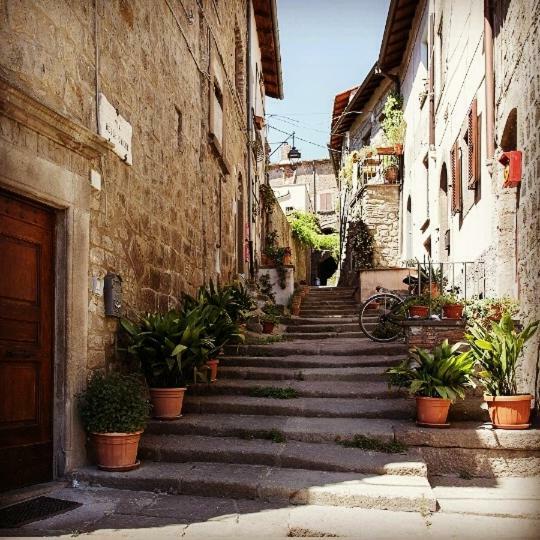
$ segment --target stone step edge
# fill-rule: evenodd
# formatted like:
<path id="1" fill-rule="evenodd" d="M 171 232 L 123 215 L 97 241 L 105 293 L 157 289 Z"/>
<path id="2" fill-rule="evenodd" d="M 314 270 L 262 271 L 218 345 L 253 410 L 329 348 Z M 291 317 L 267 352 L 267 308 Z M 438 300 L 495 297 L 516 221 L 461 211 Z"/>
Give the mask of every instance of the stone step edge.
<path id="1" fill-rule="evenodd" d="M 243 439 L 236 437 L 216 437 L 200 435 L 167 435 L 149 434 L 143 436 L 139 448 L 139 457 L 153 461 L 164 462 L 216 462 L 271 466 L 272 467 L 366 474 L 427 477 L 427 466 L 416 449 L 411 449 L 398 453 L 385 453 L 338 446 L 337 442 L 333 445 L 329 444 L 320 449 L 320 444 L 297 441 L 274 442 L 266 439 Z M 355 465 L 342 464 L 352 457 Z M 316 450 L 320 455 L 308 455 L 309 450 Z M 334 452 L 333 456 L 324 455 L 327 449 Z"/>
<path id="2" fill-rule="evenodd" d="M 72 481 L 80 486 L 86 484 L 119 489 L 164 492 L 175 494 L 246 498 L 285 502 L 295 505 L 316 504 L 331 506 L 357 507 L 418 512 L 433 512 L 437 510 L 437 503 L 432 490 L 426 478 L 388 475 L 375 476 L 352 473 L 338 473 L 297 469 L 285 469 L 256 465 L 236 465 L 220 463 L 168 463 L 164 464 L 144 462 L 140 468 L 129 472 L 105 472 L 89 467 L 82 468 L 70 474 Z M 414 478 L 418 485 L 411 485 Z M 384 483 L 376 484 L 377 479 Z"/>

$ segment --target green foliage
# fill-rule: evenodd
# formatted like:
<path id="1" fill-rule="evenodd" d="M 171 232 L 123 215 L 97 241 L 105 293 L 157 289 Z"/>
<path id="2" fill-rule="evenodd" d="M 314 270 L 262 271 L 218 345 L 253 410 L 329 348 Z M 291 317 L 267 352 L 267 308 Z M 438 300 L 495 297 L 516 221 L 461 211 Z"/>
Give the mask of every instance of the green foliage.
<path id="1" fill-rule="evenodd" d="M 390 377 L 390 386 L 396 386 L 402 388 L 407 388 L 412 395 L 428 397 L 439 397 L 454 400 L 458 398 L 464 398 L 466 387 L 475 387 L 472 378 L 476 361 L 469 351 L 460 353 L 459 348 L 464 344 L 458 343 L 452 346 L 446 340 L 430 352 L 423 349 L 415 348 L 410 351 L 410 356 L 396 367 L 388 369 L 387 373 Z"/>
<path id="2" fill-rule="evenodd" d="M 131 433 L 143 430 L 147 421 L 151 407 L 150 403 L 144 396 L 145 389 L 139 380 L 133 375 L 122 375 L 115 373 L 105 376 L 98 373 L 90 380 L 86 390 L 77 396 L 79 412 L 85 429 L 90 433 Z"/>
<path id="3" fill-rule="evenodd" d="M 273 260 L 276 266 L 276 270 L 278 274 L 279 284 L 282 289 L 286 289 L 286 273 L 284 265 L 284 257 L 292 254 L 289 246 L 283 247 L 277 246 L 277 241 L 278 235 L 277 231 L 272 231 L 267 234 L 263 253 L 271 259 Z"/>
<path id="4" fill-rule="evenodd" d="M 128 354 L 135 358 L 150 387 L 161 388 L 183 387 L 187 384 L 188 378 L 195 368 L 204 364 L 209 357 L 210 352 L 215 349 L 214 339 L 208 336 L 208 314 L 202 310 L 196 308 L 184 314 L 174 311 L 163 314 L 148 314 L 140 316 L 138 320 L 134 322 L 124 319 L 120 323 L 126 332 L 128 344 L 127 349 Z"/>
<path id="5" fill-rule="evenodd" d="M 351 267 L 355 272 L 360 269 L 369 268 L 373 268 L 374 242 L 373 237 L 366 224 L 361 220 L 355 220 L 350 222 L 347 237 L 347 243 L 346 250 L 348 261 L 346 260 L 344 266 Z"/>
<path id="6" fill-rule="evenodd" d="M 250 396 L 255 397 L 259 397 L 277 399 L 293 399 L 298 397 L 298 392 L 294 389 L 290 388 L 268 387 L 257 387 L 250 390 Z"/>
<path id="7" fill-rule="evenodd" d="M 499 323 L 493 322 L 490 327 L 484 327 L 480 321 L 474 323 L 466 336 L 467 340 L 471 346 L 470 356 L 479 363 L 482 370 L 479 375 L 489 395 L 498 396 L 517 395 L 516 368 L 525 343 L 534 335 L 538 328 L 540 321 L 534 321 L 519 333 L 516 329 L 510 314 L 506 312 Z"/>
<path id="8" fill-rule="evenodd" d="M 256 304 L 249 290 L 241 283 L 234 283 L 228 287 L 231 294 L 231 298 L 227 308 L 228 312 L 233 320 L 240 321 L 245 321 L 250 311 L 255 310 Z"/>
<path id="9" fill-rule="evenodd" d="M 518 313 L 519 307 L 516 301 L 509 297 L 505 296 L 500 298 L 486 298 L 484 299 L 474 298 L 467 303 L 464 311 L 466 318 L 470 321 L 480 321 L 483 326 L 489 327 L 495 319 L 500 320 L 506 312 L 513 317 Z"/>
<path id="10" fill-rule="evenodd" d="M 275 303 L 275 295 L 273 292 L 269 274 L 261 274 L 259 277 L 259 289 L 261 293 L 269 298 Z"/>
<path id="11" fill-rule="evenodd" d="M 277 202 L 273 189 L 268 184 L 262 184 L 259 188 L 259 192 L 262 204 L 263 210 L 266 214 L 271 214 L 275 205 Z"/>
<path id="12" fill-rule="evenodd" d="M 352 439 L 339 439 L 335 441 L 342 446 L 352 448 L 358 448 L 363 450 L 387 453 L 403 453 L 407 451 L 407 446 L 397 441 L 385 441 L 359 434 L 355 434 Z"/>
<path id="13" fill-rule="evenodd" d="M 291 225 L 293 236 L 299 240 L 304 245 L 320 251 L 330 251 L 334 259 L 338 261 L 339 251 L 339 236 L 337 233 L 329 234 L 322 234 L 318 217 L 314 214 L 306 212 L 296 211 L 288 215 L 288 220 Z"/>
<path id="14" fill-rule="evenodd" d="M 412 296 L 407 298 L 404 303 L 404 307 L 405 311 L 410 307 L 415 306 L 422 306 L 429 307 L 433 308 L 435 299 L 428 294 L 418 295 Z"/>
<path id="15" fill-rule="evenodd" d="M 383 131 L 387 140 L 391 144 L 403 144 L 405 135 L 406 125 L 403 114 L 403 97 L 396 92 L 391 92 L 386 99 L 383 111 L 384 118 L 382 122 Z"/>
<path id="16" fill-rule="evenodd" d="M 270 322 L 276 324 L 276 325 L 280 323 L 282 314 L 278 307 L 272 303 L 268 302 L 262 307 L 263 314 L 258 317 L 261 322 Z"/>
<path id="17" fill-rule="evenodd" d="M 442 294 L 438 296 L 433 298 L 433 305 L 434 309 L 440 309 L 446 306 L 451 305 L 458 305 L 465 306 L 465 300 L 461 299 L 454 294 L 450 293 Z"/>

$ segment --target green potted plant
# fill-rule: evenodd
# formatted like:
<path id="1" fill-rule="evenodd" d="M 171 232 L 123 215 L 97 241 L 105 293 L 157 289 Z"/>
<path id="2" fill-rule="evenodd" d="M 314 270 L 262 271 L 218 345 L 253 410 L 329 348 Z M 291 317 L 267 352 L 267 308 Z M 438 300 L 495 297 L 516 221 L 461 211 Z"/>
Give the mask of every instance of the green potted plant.
<path id="1" fill-rule="evenodd" d="M 454 294 L 450 293 L 439 295 L 435 300 L 436 307 L 442 310 L 442 317 L 448 319 L 460 320 L 463 316 L 463 312 L 465 304 L 465 301 L 459 298 Z"/>
<path id="2" fill-rule="evenodd" d="M 405 302 L 405 307 L 408 312 L 409 318 L 422 318 L 424 319 L 428 317 L 432 301 L 430 295 L 426 294 L 415 296 L 408 298 Z"/>
<path id="3" fill-rule="evenodd" d="M 473 376 L 475 361 L 469 351 L 459 352 L 462 342 L 451 346 L 446 339 L 430 352 L 424 349 L 414 348 L 410 351 L 410 356 L 396 367 L 386 370 L 390 378 L 389 385 L 401 388 L 407 388 L 410 394 L 416 397 L 417 417 L 417 425 L 429 427 L 446 427 L 448 414 L 451 403 L 458 398 L 464 398 L 466 388 L 474 387 Z"/>
<path id="4" fill-rule="evenodd" d="M 90 436 L 95 447 L 98 467 L 108 471 L 124 471 L 131 470 L 138 466 L 137 455 L 139 441 L 146 424 L 151 406 L 145 396 L 145 389 L 139 380 L 133 375 L 122 375 L 114 373 L 105 376 L 98 373 L 91 378 L 85 390 L 77 396 L 79 411 L 84 428 Z"/>
<path id="5" fill-rule="evenodd" d="M 263 313 L 259 318 L 260 322 L 262 325 L 263 333 L 268 334 L 273 333 L 274 328 L 280 321 L 281 312 L 279 310 L 275 305 L 270 303 L 266 303 L 262 309 Z"/>
<path id="6" fill-rule="evenodd" d="M 278 235 L 277 231 L 272 231 L 267 234 L 265 240 L 265 246 L 262 252 L 261 257 L 261 262 L 263 266 L 274 267 L 276 263 L 276 259 L 277 241 Z"/>
<path id="7" fill-rule="evenodd" d="M 179 418 L 188 381 L 194 369 L 206 362 L 209 352 L 214 346 L 213 340 L 207 336 L 204 317 L 199 310 L 191 310 L 187 315 L 173 311 L 163 314 L 148 314 L 141 316 L 136 323 L 125 319 L 120 322 L 127 334 L 128 340 L 127 352 L 136 359 L 149 387 L 154 417 L 164 420 L 171 420 Z"/>
<path id="8" fill-rule="evenodd" d="M 382 122 L 382 126 L 385 137 L 387 141 L 392 147 L 393 152 L 386 152 L 398 155 L 403 154 L 403 146 L 406 128 L 406 124 L 402 108 L 403 106 L 403 97 L 398 93 L 393 91 L 388 94 L 383 111 L 384 118 Z M 384 153 L 386 149 L 384 147 L 376 149 L 380 153 Z"/>
<path id="9" fill-rule="evenodd" d="M 479 321 L 485 326 L 490 326 L 492 322 L 499 322 L 504 314 L 508 313 L 513 317 L 518 314 L 519 308 L 518 303 L 513 299 L 508 296 L 497 298 L 472 298 L 467 304 L 464 311 L 467 319 L 471 321 Z"/>
<path id="10" fill-rule="evenodd" d="M 479 321 L 472 324 L 466 337 L 471 347 L 471 355 L 477 361 L 481 368 L 479 376 L 486 390 L 484 398 L 488 406 L 488 411 L 494 427 L 505 429 L 527 429 L 530 425 L 530 413 L 533 396 L 529 394 L 519 394 L 517 390 L 516 371 L 525 344 L 537 331 L 540 321 L 533 322 L 521 331 L 517 330 L 510 314 L 506 312 L 500 322 L 492 322 L 489 326 L 485 326 Z"/>

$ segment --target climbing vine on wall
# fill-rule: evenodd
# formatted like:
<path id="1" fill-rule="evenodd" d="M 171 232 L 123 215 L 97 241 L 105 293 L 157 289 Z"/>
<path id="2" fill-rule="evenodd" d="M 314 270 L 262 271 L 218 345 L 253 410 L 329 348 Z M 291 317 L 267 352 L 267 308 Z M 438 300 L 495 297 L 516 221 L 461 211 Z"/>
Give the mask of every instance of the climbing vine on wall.
<path id="1" fill-rule="evenodd" d="M 303 244 L 314 249 L 322 251 L 326 250 L 331 251 L 333 257 L 337 262 L 339 253 L 339 239 L 338 234 L 322 234 L 319 221 L 316 215 L 307 212 L 295 211 L 287 217 L 291 225 L 293 236 L 299 240 Z"/>
<path id="2" fill-rule="evenodd" d="M 352 269 L 357 270 L 363 268 L 373 268 L 374 241 L 373 237 L 366 224 L 361 220 L 351 221 L 349 225 L 346 250 L 347 256 L 352 258 Z"/>

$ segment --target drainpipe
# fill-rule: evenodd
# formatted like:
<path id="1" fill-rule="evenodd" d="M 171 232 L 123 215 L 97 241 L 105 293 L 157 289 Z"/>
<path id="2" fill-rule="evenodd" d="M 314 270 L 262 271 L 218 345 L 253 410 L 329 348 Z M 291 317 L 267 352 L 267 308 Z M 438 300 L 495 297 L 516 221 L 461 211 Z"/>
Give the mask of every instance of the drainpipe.
<path id="1" fill-rule="evenodd" d="M 488 163 L 491 166 L 495 151 L 495 87 L 494 72 L 493 49 L 493 25 L 491 11 L 491 4 L 490 0 L 484 0 L 484 43 L 485 65 L 485 89 L 486 111 L 486 151 Z"/>
<path id="2" fill-rule="evenodd" d="M 435 145 L 435 109 L 434 86 L 435 69 L 434 68 L 434 43 L 435 21 L 435 13 L 430 13 L 430 25 L 429 46 L 430 52 L 429 69 L 428 84 L 429 106 L 429 143 L 430 149 L 433 149 Z"/>
<path id="3" fill-rule="evenodd" d="M 247 115 L 246 119 L 247 125 L 246 133 L 247 137 L 247 180 L 248 194 L 247 198 L 249 227 L 248 226 L 249 236 L 248 244 L 249 250 L 249 272 L 252 279 L 254 278 L 254 237 L 253 214 L 253 189 L 252 166 L 252 151 L 251 147 L 252 137 L 252 127 L 253 123 L 252 114 L 252 103 L 253 99 L 252 84 L 252 74 L 251 63 L 252 59 L 251 50 L 252 45 L 251 12 L 252 7 L 251 0 L 248 0 L 246 12 L 247 24 L 247 49 L 246 53 L 247 89 L 246 96 L 247 108 Z"/>

